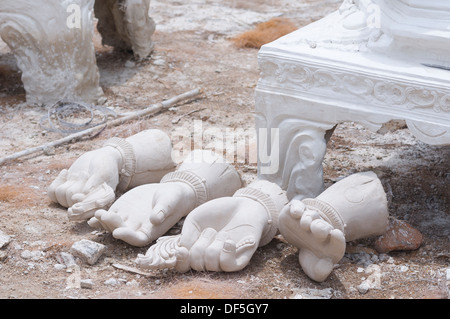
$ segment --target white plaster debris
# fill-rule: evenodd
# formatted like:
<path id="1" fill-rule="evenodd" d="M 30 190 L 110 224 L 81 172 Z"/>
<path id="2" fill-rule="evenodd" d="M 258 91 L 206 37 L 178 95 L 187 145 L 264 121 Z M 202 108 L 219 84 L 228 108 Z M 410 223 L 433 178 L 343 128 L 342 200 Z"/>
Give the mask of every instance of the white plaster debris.
<path id="1" fill-rule="evenodd" d="M 369 284 L 365 281 L 363 281 L 359 286 L 358 284 L 357 290 L 362 294 L 364 294 L 368 292 L 370 288 Z"/>
<path id="2" fill-rule="evenodd" d="M 151 62 L 155 65 L 159 66 L 163 66 L 167 63 L 166 62 L 164 59 L 160 58 L 155 58 L 153 62 Z"/>
<path id="3" fill-rule="evenodd" d="M 61 264 L 57 263 L 59 264 L 55 264 L 54 267 L 54 269 L 58 271 L 64 270 L 66 267 L 65 265 Z"/>
<path id="4" fill-rule="evenodd" d="M 381 271 L 381 267 L 378 265 L 373 264 L 369 266 L 364 270 L 365 275 L 366 274 L 371 274 L 366 278 L 368 279 L 364 279 L 360 285 L 358 285 L 357 290 L 362 294 L 368 293 L 367 292 L 371 289 L 381 289 L 381 279 L 383 275 Z"/>
<path id="5" fill-rule="evenodd" d="M 4 261 L 6 260 L 8 256 L 6 252 L 4 251 L 0 251 L 0 262 Z"/>
<path id="6" fill-rule="evenodd" d="M 134 278 L 133 280 L 126 282 L 126 286 L 138 287 L 139 285 L 139 284 Z"/>
<path id="7" fill-rule="evenodd" d="M 45 256 L 45 253 L 41 251 L 37 250 L 32 251 L 28 250 L 25 250 L 21 253 L 21 257 L 24 259 L 30 259 L 35 261 L 40 259 L 41 257 Z"/>
<path id="8" fill-rule="evenodd" d="M 4 247 L 9 244 L 11 240 L 11 236 L 9 235 L 8 235 L 0 230 L 0 249 Z"/>
<path id="9" fill-rule="evenodd" d="M 105 285 L 112 286 L 116 286 L 120 283 L 119 282 L 117 279 L 113 278 L 111 278 L 107 279 L 104 283 Z"/>
<path id="10" fill-rule="evenodd" d="M 80 282 L 80 287 L 86 289 L 92 289 L 94 284 L 92 280 L 93 279 L 82 279 Z"/>
<path id="11" fill-rule="evenodd" d="M 70 253 L 75 256 L 80 258 L 84 261 L 91 265 L 95 264 L 101 256 L 106 250 L 106 246 L 90 240 L 83 239 L 74 243 L 70 249 Z"/>
<path id="12" fill-rule="evenodd" d="M 404 265 L 399 266 L 401 267 L 397 267 L 397 271 L 401 272 L 405 272 L 408 271 L 409 267 Z"/>
<path id="13" fill-rule="evenodd" d="M 293 289 L 293 293 L 294 293 L 293 297 L 290 298 L 292 299 L 330 299 L 333 295 L 333 289 L 329 288 L 323 289 L 302 288 L 300 289 Z"/>
<path id="14" fill-rule="evenodd" d="M 60 254 L 60 258 L 62 263 L 65 267 L 69 268 L 73 267 L 77 265 L 74 257 L 72 254 L 65 252 L 61 252 Z"/>
<path id="15" fill-rule="evenodd" d="M 136 63 L 132 62 L 134 61 L 129 60 L 125 63 L 125 67 L 130 68 L 135 67 L 136 65 Z"/>

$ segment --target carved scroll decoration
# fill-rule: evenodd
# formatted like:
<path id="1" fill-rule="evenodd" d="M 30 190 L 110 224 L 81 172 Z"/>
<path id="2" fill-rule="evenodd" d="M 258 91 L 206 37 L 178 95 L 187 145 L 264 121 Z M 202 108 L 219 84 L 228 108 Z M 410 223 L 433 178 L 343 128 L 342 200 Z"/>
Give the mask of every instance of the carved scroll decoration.
<path id="1" fill-rule="evenodd" d="M 274 62 L 262 59 L 260 62 L 261 74 L 260 83 L 269 86 L 277 85 L 290 90 L 312 92 L 318 92 L 325 89 L 343 95 L 350 96 L 355 103 L 367 103 L 369 100 L 374 103 L 385 106 L 390 105 L 404 108 L 408 110 L 415 109 L 431 109 L 437 112 L 450 112 L 450 90 L 432 88 L 425 85 L 417 86 L 403 83 L 380 79 L 367 75 L 314 67 L 302 65 L 298 63 L 287 63 L 283 61 Z"/>

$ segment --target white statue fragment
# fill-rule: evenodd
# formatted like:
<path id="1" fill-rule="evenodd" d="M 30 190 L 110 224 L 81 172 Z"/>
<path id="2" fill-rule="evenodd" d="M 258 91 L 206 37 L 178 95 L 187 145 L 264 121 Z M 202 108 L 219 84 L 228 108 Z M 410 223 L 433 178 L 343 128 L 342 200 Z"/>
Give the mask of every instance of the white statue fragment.
<path id="1" fill-rule="evenodd" d="M 14 0 L 0 0 L 0 36 L 9 47 L 16 58 L 18 66 L 22 73 L 22 79 L 26 93 L 27 102 L 31 104 L 52 104 L 62 99 L 79 100 L 89 103 L 95 103 L 104 96 L 99 83 L 99 74 L 96 62 L 94 46 L 92 39 L 94 34 L 93 13 L 94 0 L 58 0 L 36 1 Z"/>
<path id="2" fill-rule="evenodd" d="M 78 158 L 69 169 L 63 169 L 57 177 L 48 188 L 48 193 L 52 201 L 68 208 L 68 216 L 71 221 L 82 221 L 91 218 L 98 209 L 106 209 L 113 203 L 116 197 L 116 192 L 122 193 L 131 188 L 148 183 L 159 182 L 164 175 L 175 169 L 175 163 L 171 160 L 172 147 L 170 139 L 167 134 L 159 130 L 151 129 L 139 133 L 125 139 L 116 137 L 109 140 L 99 149 L 87 152 Z"/>
<path id="3" fill-rule="evenodd" d="M 162 236 L 182 218 L 189 214 L 194 208 L 216 198 L 224 196 L 230 196 L 241 187 L 241 180 L 237 171 L 221 157 L 210 151 L 195 150 L 189 155 L 175 172 L 169 173 L 163 177 L 160 183 L 142 185 L 131 190 L 120 197 L 108 210 L 98 210 L 95 215 L 88 223 L 93 227 L 102 228 L 112 232 L 113 237 L 124 241 L 134 246 L 145 246 Z"/>
<path id="4" fill-rule="evenodd" d="M 365 30 L 373 27 L 377 27 L 376 22 L 377 24 L 376 18 L 379 18 L 374 15 L 379 13 L 374 10 L 378 9 L 372 0 L 344 0 L 342 4 L 339 9 L 339 12 L 343 18 L 342 23 L 343 28 L 349 30 L 353 30 L 358 32 L 362 32 L 373 31 L 371 30 Z"/>
<path id="5" fill-rule="evenodd" d="M 299 249 L 299 262 L 304 272 L 312 279 L 319 282 L 324 281 L 332 271 L 335 264 L 343 257 L 346 247 L 346 242 L 384 234 L 388 226 L 388 212 L 386 195 L 380 181 L 374 172 L 353 174 L 331 186 L 315 199 L 292 200 L 281 212 L 279 218 L 279 228 L 282 235 L 288 242 Z"/>
<path id="6" fill-rule="evenodd" d="M 145 59 L 153 50 L 152 34 L 155 30 L 155 23 L 149 15 L 150 0 L 38 0 L 34 1 L 20 0 L 0 0 L 0 37 L 9 46 L 17 61 L 18 66 L 22 73 L 22 78 L 28 103 L 50 105 L 64 99 L 94 104 L 104 100 L 104 94 L 99 82 L 99 71 L 97 66 L 93 39 L 94 33 L 94 11 L 98 22 L 97 27 L 102 36 L 103 43 L 120 49 L 131 50 L 138 59 Z"/>
<path id="7" fill-rule="evenodd" d="M 97 0 L 94 7 L 96 16 L 98 19 L 98 23 L 97 27 L 102 36 L 102 40 L 103 44 L 112 46 L 117 49 L 132 50 L 135 56 L 139 59 L 145 59 L 152 51 L 154 46 L 151 37 L 155 30 L 155 24 L 153 20 L 149 15 L 150 0 Z"/>
<path id="8" fill-rule="evenodd" d="M 181 235 L 161 237 L 155 245 L 151 246 L 145 255 L 139 255 L 136 262 L 140 267 L 152 269 L 173 268 L 180 272 L 185 272 L 191 269 L 198 271 L 222 271 L 229 272 L 238 271 L 246 267 L 257 248 L 267 244 L 271 241 L 278 231 L 278 215 L 280 211 L 288 201 L 284 191 L 278 185 L 265 181 L 257 181 L 239 190 L 231 197 L 219 198 L 208 202 L 194 209 L 185 219 Z"/>

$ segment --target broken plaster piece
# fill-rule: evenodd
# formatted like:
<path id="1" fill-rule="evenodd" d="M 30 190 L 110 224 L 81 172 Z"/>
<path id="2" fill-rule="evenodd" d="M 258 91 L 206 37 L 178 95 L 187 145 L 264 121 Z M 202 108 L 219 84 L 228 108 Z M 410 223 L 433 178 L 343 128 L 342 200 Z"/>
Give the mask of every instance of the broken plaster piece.
<path id="1" fill-rule="evenodd" d="M 22 73 L 22 80 L 26 93 L 27 103 L 32 104 L 53 104 L 62 99 L 79 100 L 89 103 L 95 103 L 104 96 L 103 92 L 99 84 L 99 73 L 96 62 L 94 45 L 92 39 L 94 34 L 93 13 L 94 0 L 52 0 L 42 1 L 2 0 L 0 11 L 0 36 L 15 56 L 18 66 Z"/>
<path id="2" fill-rule="evenodd" d="M 132 50 L 137 59 L 144 59 L 152 52 L 154 44 L 151 37 L 155 30 L 155 23 L 149 15 L 150 0 L 48 0 L 44 1 L 2 0 L 0 11 L 0 36 L 11 50 L 17 60 L 17 64 L 22 73 L 22 79 L 28 104 L 51 105 L 63 99 L 97 104 L 105 100 L 104 93 L 100 85 L 100 77 L 97 65 L 93 40 L 94 32 L 94 11 L 98 22 L 97 27 L 102 36 L 103 43 L 121 49 Z"/>
<path id="3" fill-rule="evenodd" d="M 93 227 L 102 228 L 112 232 L 113 237 L 124 241 L 134 246 L 145 246 L 163 235 L 182 218 L 188 214 L 196 207 L 208 201 L 219 197 L 230 196 L 241 187 L 241 180 L 239 175 L 232 165 L 226 163 L 224 159 L 210 151 L 195 150 L 187 157 L 176 171 L 166 174 L 159 183 L 151 183 L 134 188 L 123 195 L 107 210 L 98 210 L 88 223 Z"/>
<path id="4" fill-rule="evenodd" d="M 141 267 L 150 269 L 173 268 L 180 272 L 185 272 L 191 269 L 198 271 L 220 271 L 231 272 L 238 271 L 246 267 L 257 248 L 266 244 L 273 238 L 278 230 L 278 213 L 288 201 L 284 191 L 278 185 L 265 181 L 257 181 L 252 183 L 247 187 L 239 190 L 231 197 L 219 198 L 208 202 L 198 207 L 187 216 L 180 235 L 161 237 L 155 245 L 151 246 L 145 255 L 139 255 L 135 262 Z"/>
<path id="5" fill-rule="evenodd" d="M 367 172 L 352 175 L 338 182 L 330 187 L 315 199 L 293 200 L 282 210 L 279 220 L 279 226 L 280 232 L 287 241 L 299 249 L 299 262 L 305 273 L 312 279 L 319 282 L 324 281 L 330 274 L 335 264 L 343 257 L 346 247 L 346 242 L 368 237 L 384 234 L 388 226 L 388 212 L 386 195 L 379 179 L 374 172 Z"/>
<path id="6" fill-rule="evenodd" d="M 0 230 L 0 249 L 6 246 L 10 243 L 11 239 L 11 237 L 12 236 L 8 235 Z"/>
<path id="7" fill-rule="evenodd" d="M 122 192 L 139 185 L 160 181 L 163 176 L 175 168 L 175 164 L 171 158 L 172 148 L 170 138 L 163 131 L 151 129 L 143 131 L 125 139 L 119 138 L 113 138 L 106 142 L 102 148 L 85 153 L 76 160 L 69 169 L 63 169 L 57 177 L 48 188 L 49 197 L 55 202 L 67 208 L 69 220 L 78 221 L 86 220 L 94 216 L 96 210 L 108 208 L 116 198 L 116 192 Z"/>
<path id="8" fill-rule="evenodd" d="M 77 257 L 81 258 L 85 262 L 93 266 L 103 254 L 106 250 L 106 246 L 86 239 L 83 239 L 74 243 L 70 249 L 70 253 Z"/>
<path id="9" fill-rule="evenodd" d="M 150 4 L 150 0 L 105 0 L 101 1 L 96 1 L 94 6 L 95 14 L 98 19 L 98 23 L 97 27 L 102 36 L 102 41 L 104 45 L 110 45 L 117 49 L 128 50 L 132 50 L 136 58 L 140 60 L 145 58 L 152 52 L 154 44 L 151 37 L 155 30 L 155 24 L 153 20 L 149 15 Z"/>

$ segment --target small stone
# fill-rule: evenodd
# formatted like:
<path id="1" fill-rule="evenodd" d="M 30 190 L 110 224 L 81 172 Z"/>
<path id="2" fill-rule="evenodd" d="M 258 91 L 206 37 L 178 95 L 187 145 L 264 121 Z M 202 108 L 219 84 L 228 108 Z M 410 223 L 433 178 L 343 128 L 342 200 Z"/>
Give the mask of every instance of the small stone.
<path id="1" fill-rule="evenodd" d="M 51 146 L 48 146 L 43 149 L 43 153 L 47 156 L 52 156 L 56 154 L 55 147 Z"/>
<path id="2" fill-rule="evenodd" d="M 0 251 L 0 261 L 2 262 L 6 260 L 8 256 L 6 252 L 4 251 Z"/>
<path id="3" fill-rule="evenodd" d="M 363 281 L 360 285 L 358 285 L 357 289 L 361 294 L 365 294 L 369 291 L 370 287 L 370 286 L 367 282 Z"/>
<path id="4" fill-rule="evenodd" d="M 82 279 L 80 282 L 80 287 L 86 289 L 92 289 L 93 287 L 93 283 L 92 279 Z"/>
<path id="5" fill-rule="evenodd" d="M 72 254 L 64 252 L 61 252 L 60 254 L 61 260 L 64 266 L 68 268 L 76 266 L 76 262 L 74 257 Z"/>
<path id="6" fill-rule="evenodd" d="M 106 285 L 111 286 L 115 286 L 119 284 L 119 283 L 115 278 L 111 278 L 107 280 L 103 283 Z"/>
<path id="7" fill-rule="evenodd" d="M 60 263 L 54 265 L 54 269 L 60 271 L 66 268 L 66 266 L 62 264 L 58 264 Z"/>
<path id="8" fill-rule="evenodd" d="M 154 65 L 160 66 L 164 66 L 166 63 L 166 61 L 164 59 L 160 58 L 159 59 L 155 59 L 153 62 Z"/>
<path id="9" fill-rule="evenodd" d="M 369 289 L 381 289 L 381 279 L 383 275 L 381 271 L 381 267 L 378 265 L 372 264 L 367 269 L 366 268 L 364 273 L 369 274 L 368 278 L 363 282 L 368 285 Z"/>
<path id="10" fill-rule="evenodd" d="M 44 252 L 38 250 L 34 251 L 25 250 L 21 253 L 21 257 L 24 259 L 28 259 L 35 260 L 35 261 L 39 259 L 45 255 Z"/>
<path id="11" fill-rule="evenodd" d="M 399 272 L 407 272 L 409 269 L 409 267 L 404 265 L 403 265 L 399 267 Z"/>
<path id="12" fill-rule="evenodd" d="M 101 256 L 106 250 L 106 246 L 90 240 L 83 239 L 74 243 L 70 249 L 70 253 L 80 258 L 84 261 L 91 265 L 95 264 Z"/>
<path id="13" fill-rule="evenodd" d="M 136 65 L 133 61 L 129 60 L 125 63 L 125 67 L 130 68 L 134 67 Z"/>
<path id="14" fill-rule="evenodd" d="M 386 233 L 381 236 L 376 240 L 375 245 L 375 249 L 380 253 L 387 253 L 391 251 L 412 250 L 418 249 L 421 245 L 423 241 L 423 237 L 421 233 L 406 222 L 399 220 L 395 219 L 391 220 L 390 224 Z"/>
<path id="15" fill-rule="evenodd" d="M 138 287 L 139 285 L 139 284 L 134 278 L 132 281 L 126 282 L 126 285 L 129 286 Z"/>
<path id="16" fill-rule="evenodd" d="M 4 247 L 9 244 L 11 240 L 11 236 L 8 235 L 4 233 L 0 230 L 0 249 Z"/>
<path id="17" fill-rule="evenodd" d="M 320 289 L 306 288 L 302 288 L 300 289 L 293 289 L 293 291 L 294 295 L 289 299 L 331 299 L 331 298 L 333 294 L 333 290 L 330 288 Z"/>

